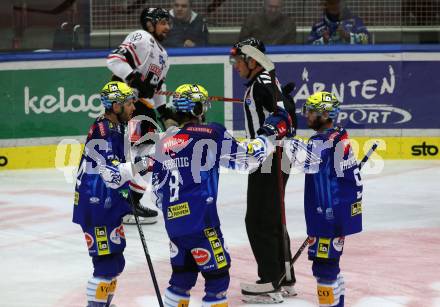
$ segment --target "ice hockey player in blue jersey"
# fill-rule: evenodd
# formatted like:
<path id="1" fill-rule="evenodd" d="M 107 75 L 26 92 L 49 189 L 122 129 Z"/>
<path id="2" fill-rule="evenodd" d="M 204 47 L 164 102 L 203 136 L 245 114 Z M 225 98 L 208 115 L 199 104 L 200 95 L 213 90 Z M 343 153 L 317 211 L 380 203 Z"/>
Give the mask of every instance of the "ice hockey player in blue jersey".
<path id="1" fill-rule="evenodd" d="M 343 6 L 343 0 L 324 0 L 322 2 L 324 6 L 324 13 L 321 20 L 313 25 L 310 33 L 308 37 L 308 42 L 315 45 L 352 44 L 369 44 L 369 33 L 361 18 L 355 15 L 347 8 Z"/>
<path id="2" fill-rule="evenodd" d="M 307 144 L 308 150 L 319 156 L 321 160 L 316 170 L 306 173 L 304 202 L 307 231 L 309 238 L 309 258 L 313 263 L 312 268 L 313 274 L 317 281 L 317 294 L 320 306 L 344 306 L 344 293 L 345 289 L 344 280 L 340 272 L 339 262 L 343 251 L 345 237 L 362 231 L 362 184 L 358 164 L 349 142 L 347 131 L 343 128 L 334 125 L 335 118 L 338 114 L 340 104 L 333 94 L 326 92 L 318 92 L 309 97 L 303 107 L 303 113 L 307 120 L 308 126 L 317 132 L 309 140 Z"/>
<path id="3" fill-rule="evenodd" d="M 106 84 L 101 91 L 101 100 L 105 109 L 105 114 L 97 118 L 89 130 L 80 164 L 76 181 L 73 215 L 73 222 L 80 225 L 84 233 L 89 253 L 92 258 L 94 270 L 92 278 L 88 281 L 87 288 L 88 307 L 109 307 L 114 294 L 117 276 L 123 271 L 125 264 L 123 253 L 126 244 L 122 222 L 122 217 L 132 211 L 127 201 L 128 180 L 132 179 L 132 171 L 131 164 L 126 161 L 124 153 L 124 133 L 125 125 L 130 119 L 135 108 L 134 105 L 135 97 L 131 88 L 122 82 L 113 81 Z"/>
<path id="4" fill-rule="evenodd" d="M 260 158 L 273 150 L 271 144 L 265 136 L 259 136 L 254 140 L 237 141 L 227 132 L 224 126 L 215 123 L 203 124 L 203 118 L 209 104 L 207 91 L 201 85 L 184 84 L 176 89 L 178 95 L 173 98 L 173 105 L 180 126 L 171 128 L 156 142 L 153 157 L 154 162 L 150 168 L 153 173 L 153 183 L 158 199 L 158 206 L 162 209 L 166 228 L 170 241 L 170 253 L 172 269 L 172 275 L 165 293 L 164 304 L 168 307 L 181 307 L 188 306 L 190 298 L 190 291 L 195 284 L 200 271 L 205 280 L 205 295 L 202 303 L 202 307 L 228 307 L 226 295 L 230 280 L 229 273 L 231 259 L 224 242 L 216 206 L 220 165 L 234 169 L 241 165 L 248 165 L 251 161 L 244 162 L 240 157 L 251 157 L 256 161 L 261 162 Z M 276 123 L 262 128 L 267 129 L 267 135 L 277 134 L 281 138 L 292 128 L 286 127 L 278 128 Z"/>

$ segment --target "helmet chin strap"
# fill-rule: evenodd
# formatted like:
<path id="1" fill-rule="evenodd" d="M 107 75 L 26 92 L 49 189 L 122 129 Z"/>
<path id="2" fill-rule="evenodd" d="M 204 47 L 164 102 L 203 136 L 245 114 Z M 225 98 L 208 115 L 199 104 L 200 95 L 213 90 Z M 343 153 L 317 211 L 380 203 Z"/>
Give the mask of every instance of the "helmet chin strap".
<path id="1" fill-rule="evenodd" d="M 249 66 L 249 61 L 246 61 L 247 66 L 248 70 L 248 75 L 247 73 L 246 79 L 249 79 L 252 73 L 255 68 L 253 69 L 252 70 Z"/>

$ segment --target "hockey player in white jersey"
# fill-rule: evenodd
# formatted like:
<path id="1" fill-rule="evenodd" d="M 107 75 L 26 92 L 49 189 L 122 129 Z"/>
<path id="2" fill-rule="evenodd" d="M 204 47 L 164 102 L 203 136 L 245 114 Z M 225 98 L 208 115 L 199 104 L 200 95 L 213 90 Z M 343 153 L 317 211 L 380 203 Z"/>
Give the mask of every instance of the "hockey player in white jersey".
<path id="1" fill-rule="evenodd" d="M 107 66 L 113 73 L 112 80 L 125 82 L 137 91 L 139 100 L 136 104 L 136 110 L 134 117 L 139 115 L 146 116 L 149 120 L 139 120 L 133 119 L 130 123 L 131 141 L 139 143 L 139 139 L 147 133 L 156 131 L 158 126 L 162 125 L 166 127 L 174 125 L 173 114 L 166 106 L 165 96 L 154 95 L 156 91 L 162 87 L 169 68 L 168 55 L 161 42 L 165 40 L 170 29 L 169 18 L 169 12 L 161 8 L 145 8 L 140 15 L 141 30 L 137 30 L 129 34 L 119 46 L 107 58 Z M 157 222 L 157 211 L 137 206 L 141 224 L 149 224 Z M 133 198 L 138 205 L 146 187 L 131 185 Z M 133 215 L 127 215 L 124 219 L 124 223 L 129 224 L 135 223 Z M 133 149 L 138 153 L 143 150 L 141 146 L 137 146 Z M 152 141 L 142 143 L 148 145 Z"/>

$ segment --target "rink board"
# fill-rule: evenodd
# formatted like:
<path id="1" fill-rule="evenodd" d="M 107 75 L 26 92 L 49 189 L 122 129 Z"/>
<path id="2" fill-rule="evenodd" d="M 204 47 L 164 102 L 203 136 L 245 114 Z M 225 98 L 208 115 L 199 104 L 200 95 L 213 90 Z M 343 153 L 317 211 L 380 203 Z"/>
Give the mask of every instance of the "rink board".
<path id="1" fill-rule="evenodd" d="M 440 122 L 437 117 L 440 112 L 440 79 L 437 73 L 440 69 L 440 48 L 401 45 L 364 47 L 360 46 L 315 48 L 301 46 L 269 48 L 270 56 L 276 64 L 277 74 L 282 83 L 294 81 L 296 86 L 293 96 L 297 104 L 297 113 L 309 94 L 317 90 L 333 91 L 343 103 L 337 122 L 347 127 L 354 138 L 359 141 L 361 148 L 368 139 L 381 136 L 385 141 L 386 149 L 377 152 L 384 159 L 440 159 Z M 69 53 L 0 55 L 0 80 L 5 84 L 0 90 L 2 111 L 0 115 L 0 169 L 44 168 L 55 166 L 57 144 L 67 136 L 79 136 L 85 134 L 94 118 L 103 111 L 99 101 L 99 89 L 111 77 L 104 60 L 107 51 Z M 166 83 L 167 90 L 174 90 L 181 82 L 202 83 L 212 95 L 231 97 L 242 97 L 245 83 L 233 70 L 226 55 L 229 48 L 202 48 L 189 50 L 170 50 L 171 67 Z M 224 124 L 229 130 L 240 133 L 244 128 L 243 106 L 239 104 L 213 102 L 207 119 Z M 58 165 L 68 165 L 77 163 L 75 158 L 63 160 L 59 157 Z M 299 127 L 305 128 L 304 120 L 300 116 Z"/>

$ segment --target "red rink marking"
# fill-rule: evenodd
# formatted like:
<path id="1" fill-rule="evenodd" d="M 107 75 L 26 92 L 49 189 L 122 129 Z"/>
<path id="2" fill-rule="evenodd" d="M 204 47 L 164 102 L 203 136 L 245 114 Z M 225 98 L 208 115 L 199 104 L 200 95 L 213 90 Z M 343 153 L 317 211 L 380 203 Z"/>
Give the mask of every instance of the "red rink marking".
<path id="1" fill-rule="evenodd" d="M 357 302 L 368 297 L 404 296 L 408 299 L 407 307 L 433 307 L 435 299 L 440 297 L 440 291 L 436 291 L 429 286 L 436 282 L 440 282 L 437 257 L 440 253 L 440 228 L 422 228 L 416 229 L 385 231 L 374 231 L 346 237 L 344 252 L 341 262 L 342 271 L 346 284 L 346 306 L 356 306 Z M 141 306 L 136 302 L 140 297 L 156 295 L 145 263 L 124 271 L 120 276 L 114 304 L 129 307 Z M 239 283 L 256 280 L 256 267 L 250 248 L 245 245 L 238 247 L 230 248 L 232 260 L 231 282 L 228 294 L 231 306 L 245 306 L 241 301 Z M 295 266 L 297 282 L 298 299 L 317 305 L 315 295 L 316 283 L 311 274 L 311 262 L 307 260 L 306 250 Z M 154 261 L 155 269 L 162 293 L 167 286 L 171 271 L 169 263 L 165 261 Z M 79 302 L 85 302 L 85 290 L 82 286 L 57 302 L 64 306 L 78 306 Z M 203 296 L 203 278 L 199 274 L 199 280 L 191 294 L 200 300 Z M 289 299 L 283 306 L 294 306 L 295 299 Z M 300 241 L 294 240 L 291 245 L 294 253 Z M 130 259 L 130 255 L 125 255 L 126 259 Z M 85 250 L 84 257 L 88 257 Z"/>
<path id="2" fill-rule="evenodd" d="M 68 197 L 72 198 L 72 205 L 73 203 L 73 197 L 74 193 L 72 190 L 71 192 L 55 190 L 45 189 L 23 189 L 25 190 L 15 191 L 4 191 L 1 193 L 12 195 L 21 195 L 38 194 L 47 196 L 51 196 Z"/>

